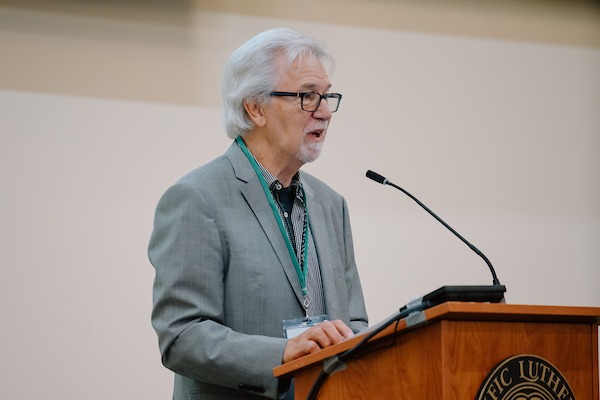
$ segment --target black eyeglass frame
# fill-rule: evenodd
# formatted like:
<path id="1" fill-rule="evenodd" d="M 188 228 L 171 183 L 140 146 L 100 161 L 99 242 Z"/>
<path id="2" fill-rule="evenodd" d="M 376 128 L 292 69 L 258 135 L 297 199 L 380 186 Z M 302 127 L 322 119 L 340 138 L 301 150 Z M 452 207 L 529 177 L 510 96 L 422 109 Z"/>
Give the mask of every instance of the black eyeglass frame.
<path id="1" fill-rule="evenodd" d="M 293 92 L 275 91 L 270 92 L 270 96 L 289 97 L 300 97 L 301 101 L 301 110 L 308 112 L 313 112 L 317 111 L 323 99 L 334 98 L 338 100 L 337 105 L 335 109 L 330 109 L 331 114 L 338 111 L 340 103 L 342 98 L 342 94 L 338 93 L 329 93 L 321 94 L 317 92 Z M 319 100 L 314 110 L 308 110 L 304 108 L 304 103 L 305 95 L 313 94 L 319 96 Z"/>

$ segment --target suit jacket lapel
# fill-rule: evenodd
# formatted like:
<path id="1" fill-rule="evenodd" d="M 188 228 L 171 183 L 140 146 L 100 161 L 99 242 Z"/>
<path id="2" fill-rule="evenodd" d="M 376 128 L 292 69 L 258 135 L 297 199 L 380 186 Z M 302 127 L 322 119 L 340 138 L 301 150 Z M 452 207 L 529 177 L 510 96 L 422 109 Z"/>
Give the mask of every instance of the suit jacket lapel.
<path id="1" fill-rule="evenodd" d="M 307 200 L 307 208 L 309 213 L 311 233 L 313 237 L 318 258 L 324 295 L 325 308 L 329 318 L 335 318 L 338 313 L 336 308 L 338 303 L 333 268 L 336 266 L 331 251 L 328 238 L 334 237 L 334 233 L 330 231 L 330 227 L 326 223 L 329 219 L 326 215 L 312 188 L 303 179 L 303 187 L 305 191 Z"/>
<path id="2" fill-rule="evenodd" d="M 230 161 L 238 179 L 246 184 L 242 186 L 241 192 L 258 221 L 267 237 L 284 270 L 288 280 L 294 291 L 300 303 L 303 301 L 302 293 L 299 280 L 284 239 L 280 231 L 272 211 L 260 182 L 252 166 L 237 144 L 234 142 L 227 151 L 226 155 Z"/>

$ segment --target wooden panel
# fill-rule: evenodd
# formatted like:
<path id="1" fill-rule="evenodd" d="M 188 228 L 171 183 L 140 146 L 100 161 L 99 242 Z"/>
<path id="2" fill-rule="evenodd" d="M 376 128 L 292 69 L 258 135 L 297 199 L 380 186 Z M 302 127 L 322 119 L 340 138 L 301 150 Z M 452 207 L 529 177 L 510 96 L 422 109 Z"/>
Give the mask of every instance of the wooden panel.
<path id="1" fill-rule="evenodd" d="M 366 355 L 359 360 L 347 362 L 347 369 L 330 376 L 324 384 L 319 395 L 318 400 L 332 400 L 349 399 L 358 400 L 397 399 L 401 398 L 412 399 L 442 399 L 442 367 L 439 361 L 441 357 L 441 338 L 440 323 L 396 337 L 388 342 L 390 347 L 380 348 L 374 352 Z M 311 387 L 321 368 L 315 368 L 299 373 L 296 377 L 296 399 L 306 399 Z"/>
<path id="2" fill-rule="evenodd" d="M 500 362 L 515 355 L 530 354 L 543 358 L 555 366 L 568 382 L 578 400 L 598 400 L 598 325 L 600 308 L 575 307 L 528 306 L 499 304 L 453 303 L 449 302 L 425 311 L 427 324 L 416 329 L 408 327 L 404 319 L 395 327 L 388 327 L 370 343 L 378 349 L 357 360 L 349 361 L 346 369 L 328 377 L 317 399 L 387 400 L 399 398 L 408 399 L 464 400 L 473 399 L 488 373 Z M 306 398 L 326 359 L 353 347 L 362 339 L 360 335 L 347 341 L 275 368 L 275 376 L 296 376 L 296 400 Z M 380 348 L 384 342 L 388 347 Z"/>
<path id="3" fill-rule="evenodd" d="M 474 399 L 480 385 L 486 376 L 498 363 L 511 356 L 522 354 L 532 354 L 545 359 L 554 365 L 568 382 L 578 400 L 596 400 L 592 389 L 594 385 L 593 354 L 597 354 L 590 326 L 582 324 L 539 323 L 466 322 L 462 321 L 441 321 L 443 336 L 444 383 L 445 399 Z"/>
<path id="4" fill-rule="evenodd" d="M 467 321 L 453 321 L 443 320 L 399 336 L 386 348 L 380 349 L 358 360 L 347 362 L 347 369 L 330 376 L 321 389 L 319 400 L 337 399 L 369 400 L 402 398 L 407 399 L 425 399 L 458 400 L 473 399 L 486 376 L 497 364 L 509 357 L 520 354 L 533 354 L 549 361 L 561 372 L 570 385 L 578 400 L 598 400 L 593 388 L 597 388 L 597 370 L 591 368 L 596 354 L 593 331 L 589 325 L 581 324 Z M 320 364 L 314 368 L 301 371 L 296 377 L 296 399 L 306 399 L 312 385 L 322 368 Z"/>
<path id="5" fill-rule="evenodd" d="M 600 384 L 598 350 L 598 327 L 593 324 L 590 328 L 590 334 L 592 338 L 592 367 L 591 365 L 593 380 L 592 388 L 593 392 L 593 400 L 599 400 L 600 394 Z"/>

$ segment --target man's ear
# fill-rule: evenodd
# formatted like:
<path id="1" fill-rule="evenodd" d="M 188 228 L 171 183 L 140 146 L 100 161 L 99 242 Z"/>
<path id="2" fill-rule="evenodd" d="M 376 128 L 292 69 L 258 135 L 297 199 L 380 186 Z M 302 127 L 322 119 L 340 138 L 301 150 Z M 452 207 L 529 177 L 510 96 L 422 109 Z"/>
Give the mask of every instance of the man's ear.
<path id="1" fill-rule="evenodd" d="M 254 123 L 256 127 L 261 127 L 265 125 L 266 121 L 263 105 L 256 100 L 244 100 L 244 107 L 249 117 Z"/>

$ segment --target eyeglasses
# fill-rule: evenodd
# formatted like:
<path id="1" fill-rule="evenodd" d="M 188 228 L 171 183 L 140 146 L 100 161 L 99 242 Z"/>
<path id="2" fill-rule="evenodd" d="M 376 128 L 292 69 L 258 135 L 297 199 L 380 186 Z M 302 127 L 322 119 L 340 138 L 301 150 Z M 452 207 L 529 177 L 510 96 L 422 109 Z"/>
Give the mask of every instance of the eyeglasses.
<path id="1" fill-rule="evenodd" d="M 332 114 L 338 110 L 342 95 L 338 93 L 330 93 L 322 94 L 314 92 L 288 92 L 274 91 L 270 93 L 271 96 L 300 97 L 302 110 L 309 112 L 316 112 L 321 103 L 321 100 L 325 99 Z"/>

